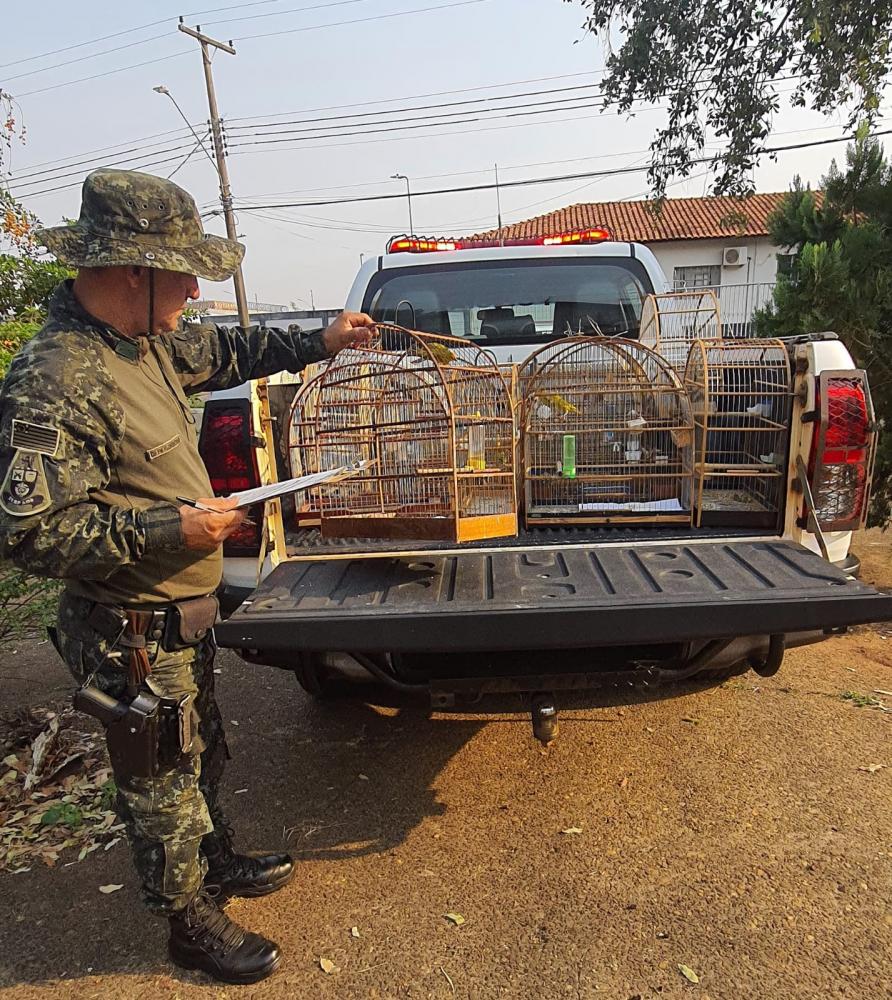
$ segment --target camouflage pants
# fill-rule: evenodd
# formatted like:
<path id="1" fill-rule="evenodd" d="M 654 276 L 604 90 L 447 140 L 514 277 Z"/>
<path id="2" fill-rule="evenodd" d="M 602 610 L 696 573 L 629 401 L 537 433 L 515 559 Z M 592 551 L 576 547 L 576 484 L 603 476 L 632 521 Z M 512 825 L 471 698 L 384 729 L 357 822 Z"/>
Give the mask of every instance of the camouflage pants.
<path id="1" fill-rule="evenodd" d="M 199 850 L 204 835 L 225 832 L 226 820 L 218 802 L 218 788 L 228 754 L 221 715 L 215 699 L 213 665 L 216 646 L 211 636 L 198 646 L 169 653 L 150 643 L 151 672 L 145 684 L 160 698 L 192 694 L 199 723 L 198 755 L 185 756 L 154 777 L 136 777 L 116 766 L 114 776 L 118 791 L 116 809 L 126 829 L 146 905 L 154 912 L 165 916 L 184 907 L 200 888 L 206 867 Z M 98 668 L 93 684 L 117 699 L 126 692 L 127 652 L 121 658 L 105 659 L 110 643 L 87 623 L 91 602 L 64 593 L 60 601 L 58 620 L 59 643 L 66 663 L 79 684 Z"/>

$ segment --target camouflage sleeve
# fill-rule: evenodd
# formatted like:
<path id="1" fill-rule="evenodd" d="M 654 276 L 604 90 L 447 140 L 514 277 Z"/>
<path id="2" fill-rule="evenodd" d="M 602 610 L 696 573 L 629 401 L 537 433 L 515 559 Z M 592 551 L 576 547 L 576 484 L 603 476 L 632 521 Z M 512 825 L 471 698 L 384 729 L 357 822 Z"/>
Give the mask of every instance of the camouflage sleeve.
<path id="1" fill-rule="evenodd" d="M 149 552 L 182 549 L 183 543 L 179 512 L 174 504 L 159 503 L 142 511 L 93 502 L 91 492 L 107 485 L 119 440 L 105 421 L 98 417 L 96 408 L 49 407 L 46 400 L 27 404 L 13 398 L 4 400 L 0 428 L 0 557 L 30 572 L 47 577 L 105 580 L 121 567 L 136 562 Z"/>
<path id="2" fill-rule="evenodd" d="M 171 358 L 185 390 L 195 392 L 229 388 L 257 378 L 283 371 L 298 372 L 308 365 L 323 360 L 328 356 L 323 343 L 323 331 L 302 332 L 296 325 L 286 330 L 256 326 L 230 328 L 207 324 L 192 326 L 160 338 Z"/>

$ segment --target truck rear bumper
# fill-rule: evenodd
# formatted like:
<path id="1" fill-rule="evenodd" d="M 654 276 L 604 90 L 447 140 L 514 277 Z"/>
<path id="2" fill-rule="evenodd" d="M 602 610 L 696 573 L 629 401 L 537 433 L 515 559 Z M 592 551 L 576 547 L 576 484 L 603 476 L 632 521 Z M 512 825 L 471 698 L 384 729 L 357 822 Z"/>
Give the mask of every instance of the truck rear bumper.
<path id="1" fill-rule="evenodd" d="M 686 642 L 732 636 L 761 636 L 833 630 L 851 625 L 892 619 L 892 598 L 864 585 L 794 542 L 774 538 L 764 539 L 663 542 L 425 554 L 415 557 L 348 558 L 282 563 L 216 633 L 221 645 L 260 651 L 466 652 L 586 648 Z"/>

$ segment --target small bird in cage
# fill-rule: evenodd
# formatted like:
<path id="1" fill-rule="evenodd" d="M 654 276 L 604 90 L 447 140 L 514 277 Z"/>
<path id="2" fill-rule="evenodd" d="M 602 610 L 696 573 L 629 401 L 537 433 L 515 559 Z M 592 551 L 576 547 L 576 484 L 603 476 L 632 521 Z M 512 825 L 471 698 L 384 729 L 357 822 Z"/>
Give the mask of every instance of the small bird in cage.
<path id="1" fill-rule="evenodd" d="M 549 412 L 545 414 L 537 410 L 537 416 L 546 419 L 555 412 L 564 415 L 578 414 L 578 407 L 573 404 L 557 393 L 553 393 L 540 397 L 542 402 Z"/>
<path id="2" fill-rule="evenodd" d="M 446 366 L 455 360 L 456 355 L 445 345 L 433 342 L 428 344 L 428 348 L 435 361 L 442 366 Z"/>

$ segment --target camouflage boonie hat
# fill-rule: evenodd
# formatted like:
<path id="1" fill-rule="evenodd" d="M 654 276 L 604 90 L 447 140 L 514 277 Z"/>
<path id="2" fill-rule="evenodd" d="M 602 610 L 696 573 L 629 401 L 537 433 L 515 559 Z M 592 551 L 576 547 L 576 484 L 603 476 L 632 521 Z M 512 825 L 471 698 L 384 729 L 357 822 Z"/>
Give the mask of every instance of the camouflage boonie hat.
<path id="1" fill-rule="evenodd" d="M 54 227 L 38 231 L 37 236 L 58 259 L 72 267 L 94 267 L 135 265 L 186 273 L 213 281 L 221 281 L 231 277 L 244 256 L 244 246 L 235 241 L 205 233 L 194 199 L 185 190 L 169 180 L 145 173 L 100 167 L 88 175 L 83 185 L 80 217 L 75 225 Z"/>

